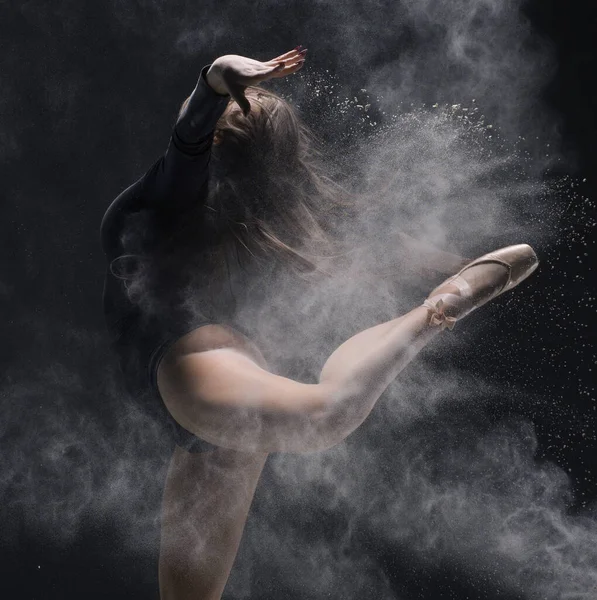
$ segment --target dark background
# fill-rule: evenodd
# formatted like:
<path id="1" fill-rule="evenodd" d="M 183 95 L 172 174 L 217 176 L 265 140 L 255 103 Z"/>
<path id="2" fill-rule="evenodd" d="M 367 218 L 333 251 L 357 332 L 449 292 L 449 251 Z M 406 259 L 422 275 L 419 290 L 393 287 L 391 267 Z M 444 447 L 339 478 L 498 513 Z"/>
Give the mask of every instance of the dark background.
<path id="1" fill-rule="evenodd" d="M 3 305 L 0 358 L 8 384 L 28 378 L 41 371 L 57 378 L 52 363 L 77 364 L 78 378 L 91 388 L 102 385 L 101 365 L 110 359 L 102 334 L 101 294 L 104 265 L 98 238 L 100 220 L 110 199 L 139 176 L 160 149 L 180 103 L 186 97 L 201 66 L 223 52 L 256 55 L 275 47 L 281 51 L 299 43 L 309 47 L 313 68 L 329 68 L 342 80 L 357 80 L 365 66 L 347 64 L 340 48 L 331 48 L 325 40 L 327 23 L 314 4 L 288 2 L 275 29 L 267 31 L 253 23 L 249 3 L 226 9 L 227 23 L 213 5 L 204 17 L 237 32 L 247 23 L 246 36 L 233 39 L 196 60 L 172 55 L 173 31 L 160 31 L 160 14 L 174 9 L 163 4 L 119 3 L 120 27 L 115 27 L 111 4 L 62 0 L 49 4 L 37 2 L 3 3 L 0 14 L 2 139 L 0 171 L 3 184 L 0 300 Z M 528 343 L 513 344 L 507 360 L 494 367 L 494 376 L 537 394 L 549 394 L 554 404 L 541 410 L 517 405 L 496 409 L 489 417 L 497 421 L 516 410 L 533 421 L 539 440 L 537 460 L 551 460 L 571 474 L 574 496 L 566 510 L 575 515 L 597 500 L 597 437 L 593 380 L 595 327 L 594 262 L 596 254 L 591 225 L 596 213 L 584 199 L 597 197 L 597 121 L 597 9 L 593 3 L 570 0 L 528 1 L 525 10 L 537 31 L 553 42 L 558 66 L 542 96 L 558 115 L 562 149 L 570 164 L 550 176 L 569 172 L 579 179 L 575 194 L 561 199 L 569 204 L 561 220 L 561 234 L 550 250 L 550 269 L 539 272 L 535 282 L 537 337 L 542 352 L 529 353 Z M 31 470 L 4 489 L 0 594 L 5 598 L 30 599 L 155 597 L 157 549 L 136 553 L 119 547 L 117 525 L 86 521 L 67 544 L 58 543 L 22 511 L 18 494 L 35 480 L 36 440 L 32 428 L 30 443 L 21 447 L 31 451 Z M 522 593 L 500 589 L 492 578 L 448 564 L 424 564 L 409 557 L 408 548 L 393 547 L 362 532 L 360 541 L 386 572 L 400 599 L 523 598 Z M 2 442 L 11 445 L 15 428 L 15 401 L 7 396 Z M 21 402 L 21 420 L 31 424 L 44 412 L 44 403 Z M 398 39 L 374 60 L 393 60 L 409 39 Z M 263 580 L 261 598 L 277 598 L 276 581 Z M 482 364 L 491 354 L 478 350 L 474 357 L 459 358 Z M 66 527 L 59 514 L 52 526 Z M 77 330 L 91 332 L 82 342 Z M 39 496 L 40 510 L 50 509 Z M 77 357 L 82 343 L 89 351 Z M 127 110 L 117 101 L 126 97 Z"/>

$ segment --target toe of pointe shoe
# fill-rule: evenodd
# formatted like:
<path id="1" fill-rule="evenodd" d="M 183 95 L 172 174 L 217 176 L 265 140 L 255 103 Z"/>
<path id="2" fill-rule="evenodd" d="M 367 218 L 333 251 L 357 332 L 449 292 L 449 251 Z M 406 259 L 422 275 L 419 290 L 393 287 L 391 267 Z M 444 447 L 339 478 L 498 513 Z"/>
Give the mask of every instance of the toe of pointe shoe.
<path id="1" fill-rule="evenodd" d="M 532 247 L 527 244 L 520 244 L 506 247 L 491 253 L 496 258 L 510 265 L 510 277 L 508 282 L 503 291 L 511 289 L 528 277 L 535 271 L 539 263 L 538 258 Z"/>

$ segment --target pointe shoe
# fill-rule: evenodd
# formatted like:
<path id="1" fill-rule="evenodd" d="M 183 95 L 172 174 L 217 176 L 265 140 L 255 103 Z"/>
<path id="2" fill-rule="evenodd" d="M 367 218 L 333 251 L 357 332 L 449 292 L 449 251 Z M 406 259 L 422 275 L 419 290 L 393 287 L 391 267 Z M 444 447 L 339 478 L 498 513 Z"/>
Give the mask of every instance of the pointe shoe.
<path id="1" fill-rule="evenodd" d="M 529 276 L 538 267 L 538 259 L 532 248 L 526 244 L 520 244 L 502 248 L 482 256 L 468 264 L 455 275 L 446 280 L 432 291 L 423 305 L 430 310 L 429 325 L 451 330 L 457 321 L 501 294 L 513 288 Z M 474 266 L 487 263 L 498 264 L 506 267 L 508 274 L 505 283 L 500 281 L 493 284 L 494 289 L 474 290 L 462 275 L 468 269 Z M 460 294 L 440 291 L 449 284 L 458 288 Z M 473 301 L 472 296 L 483 291 L 487 292 L 482 300 Z M 484 287 L 491 288 L 492 284 L 488 282 Z"/>

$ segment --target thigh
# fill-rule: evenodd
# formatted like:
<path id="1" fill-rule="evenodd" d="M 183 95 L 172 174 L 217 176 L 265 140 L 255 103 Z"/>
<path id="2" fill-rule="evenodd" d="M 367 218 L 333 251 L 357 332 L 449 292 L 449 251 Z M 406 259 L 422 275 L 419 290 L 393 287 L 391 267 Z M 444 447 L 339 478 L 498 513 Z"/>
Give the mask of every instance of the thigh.
<path id="1" fill-rule="evenodd" d="M 172 457 L 165 486 L 162 510 L 162 529 L 159 572 L 161 599 L 220 599 L 239 546 L 247 516 L 259 478 L 267 457 L 266 453 L 244 453 L 218 447 L 212 451 L 193 454 L 177 447 Z"/>

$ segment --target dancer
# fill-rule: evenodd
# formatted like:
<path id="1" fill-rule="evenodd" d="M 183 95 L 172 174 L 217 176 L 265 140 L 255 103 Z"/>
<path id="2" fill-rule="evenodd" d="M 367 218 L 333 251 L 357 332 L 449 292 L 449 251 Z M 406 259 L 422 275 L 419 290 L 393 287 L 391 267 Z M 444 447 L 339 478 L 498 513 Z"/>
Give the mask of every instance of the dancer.
<path id="1" fill-rule="evenodd" d="M 302 383 L 271 372 L 258 347 L 234 321 L 234 303 L 230 296 L 231 281 L 247 281 L 273 261 L 292 270 L 317 272 L 320 267 L 309 248 L 327 238 L 323 217 L 330 206 L 340 206 L 337 188 L 318 171 L 309 133 L 287 102 L 258 84 L 298 72 L 304 64 L 307 51 L 299 47 L 265 63 L 235 55 L 223 56 L 203 68 L 194 91 L 182 106 L 165 154 L 136 182 L 116 198 L 103 218 L 101 234 L 108 265 L 104 291 L 104 311 L 128 389 L 169 427 L 176 445 L 170 464 L 163 499 L 159 575 L 162 600 L 219 600 L 233 563 L 259 477 L 269 452 L 313 452 L 337 445 L 363 422 L 388 385 L 428 342 L 475 309 L 521 282 L 538 266 L 536 254 L 525 244 L 500 249 L 473 261 L 432 291 L 424 303 L 406 314 L 356 334 L 334 351 L 325 363 L 317 383 Z"/>

